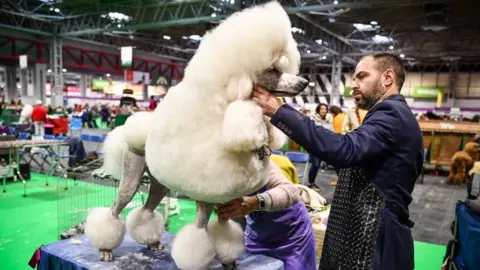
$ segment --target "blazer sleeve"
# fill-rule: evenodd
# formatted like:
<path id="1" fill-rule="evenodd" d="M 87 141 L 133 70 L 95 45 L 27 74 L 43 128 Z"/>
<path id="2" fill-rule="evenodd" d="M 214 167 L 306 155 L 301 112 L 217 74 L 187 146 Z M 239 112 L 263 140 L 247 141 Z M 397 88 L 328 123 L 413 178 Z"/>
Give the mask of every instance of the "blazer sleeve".
<path id="1" fill-rule="evenodd" d="M 381 102 L 376 105 L 367 115 L 362 125 L 358 128 L 344 135 L 338 134 L 319 126 L 316 126 L 312 120 L 304 116 L 293 108 L 285 104 L 278 109 L 271 119 L 271 123 L 281 130 L 294 141 L 306 149 L 306 151 L 332 165 L 340 167 L 351 167 L 359 164 L 364 160 L 375 157 L 390 150 L 395 145 L 400 125 L 400 121 L 392 104 L 385 102 Z"/>

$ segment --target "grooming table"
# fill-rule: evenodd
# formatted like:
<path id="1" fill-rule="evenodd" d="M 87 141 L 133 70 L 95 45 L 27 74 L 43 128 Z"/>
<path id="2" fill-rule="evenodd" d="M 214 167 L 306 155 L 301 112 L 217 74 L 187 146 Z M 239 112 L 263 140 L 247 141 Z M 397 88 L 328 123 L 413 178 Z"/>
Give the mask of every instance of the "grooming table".
<path id="1" fill-rule="evenodd" d="M 90 244 L 85 235 L 78 236 L 40 247 L 40 260 L 38 270 L 45 270 L 70 269 L 82 270 L 87 269 L 100 269 L 104 270 L 111 269 L 133 270 L 148 269 L 178 269 L 170 255 L 171 245 L 174 235 L 167 232 L 162 235 L 161 243 L 165 246 L 164 250 L 158 251 L 151 251 L 145 246 L 139 244 L 135 241 L 127 234 L 119 247 L 113 250 L 113 254 L 116 259 L 112 262 L 103 262 L 99 260 L 99 251 Z M 279 270 L 284 269 L 283 263 L 279 260 L 261 255 L 256 255 L 245 253 L 237 261 L 237 269 L 240 270 Z M 221 263 L 215 259 L 208 269 L 223 270 Z M 200 249 L 202 244 L 198 243 Z"/>

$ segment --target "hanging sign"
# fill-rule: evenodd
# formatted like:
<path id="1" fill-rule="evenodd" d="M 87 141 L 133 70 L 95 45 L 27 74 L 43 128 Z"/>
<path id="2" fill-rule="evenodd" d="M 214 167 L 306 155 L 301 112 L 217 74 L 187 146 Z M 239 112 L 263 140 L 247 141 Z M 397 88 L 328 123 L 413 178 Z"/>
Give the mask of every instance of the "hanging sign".
<path id="1" fill-rule="evenodd" d="M 133 47 L 129 46 L 130 47 L 121 47 L 121 64 L 122 68 L 131 68 L 133 59 Z"/>
<path id="2" fill-rule="evenodd" d="M 28 56 L 26 55 L 20 55 L 19 60 L 20 69 L 27 69 L 28 65 Z"/>

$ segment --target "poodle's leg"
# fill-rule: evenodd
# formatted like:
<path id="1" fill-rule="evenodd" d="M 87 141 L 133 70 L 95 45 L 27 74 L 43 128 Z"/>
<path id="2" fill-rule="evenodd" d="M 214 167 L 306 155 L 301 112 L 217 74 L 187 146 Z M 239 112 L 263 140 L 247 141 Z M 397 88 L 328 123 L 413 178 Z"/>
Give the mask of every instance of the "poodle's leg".
<path id="1" fill-rule="evenodd" d="M 214 205 L 197 201 L 196 214 L 195 222 L 187 225 L 180 230 L 173 241 L 171 255 L 177 266 L 181 269 L 203 269 L 207 267 L 215 257 L 215 249 L 207 230 L 208 222 L 213 210 L 213 206 Z"/>
<path id="2" fill-rule="evenodd" d="M 456 169 L 457 165 L 455 162 L 451 164 L 451 166 L 449 174 L 447 180 L 448 178 L 449 182 L 453 183 L 455 178 L 456 173 Z"/>
<path id="3" fill-rule="evenodd" d="M 236 222 L 232 220 L 226 220 L 219 218 L 212 221 L 208 224 L 208 230 L 214 245 L 217 256 L 224 266 L 225 269 L 235 269 L 236 265 L 235 260 L 243 254 L 245 250 L 244 233 L 241 225 Z"/>
<path id="4" fill-rule="evenodd" d="M 105 261 L 109 261 L 113 260 L 112 250 L 120 245 L 125 234 L 125 226 L 124 222 L 119 215 L 124 208 L 131 200 L 138 189 L 143 174 L 146 168 L 145 157 L 134 153 L 128 150 L 124 155 L 123 178 L 120 183 L 115 201 L 111 208 L 99 208 L 92 211 L 87 219 L 85 227 L 85 233 L 92 244 L 100 250 L 100 260 Z"/>
<path id="5" fill-rule="evenodd" d="M 150 186 L 147 200 L 144 206 L 132 210 L 127 217 L 127 230 L 129 233 L 138 243 L 147 245 L 149 250 L 155 250 L 164 249 L 160 242 L 161 234 L 164 232 L 165 224 L 163 216 L 155 210 L 156 208 L 167 193 L 167 188 L 159 183 L 159 182 L 150 175 Z"/>

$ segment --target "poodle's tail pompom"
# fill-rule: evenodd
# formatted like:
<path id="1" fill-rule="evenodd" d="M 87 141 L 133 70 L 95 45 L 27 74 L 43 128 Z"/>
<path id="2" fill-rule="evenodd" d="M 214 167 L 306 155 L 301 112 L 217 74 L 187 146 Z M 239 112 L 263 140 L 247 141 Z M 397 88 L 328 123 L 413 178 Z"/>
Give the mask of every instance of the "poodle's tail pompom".
<path id="1" fill-rule="evenodd" d="M 244 233 L 240 225 L 236 222 L 232 220 L 224 221 L 219 221 L 217 218 L 208 224 L 208 231 L 210 235 L 213 242 L 218 259 L 224 264 L 228 264 L 233 262 L 244 253 L 245 250 Z"/>
<path id="2" fill-rule="evenodd" d="M 125 149 L 128 147 L 126 143 L 124 134 L 125 126 L 120 126 L 111 131 L 107 136 L 104 142 L 103 146 L 104 158 L 103 169 L 115 179 L 120 180 L 122 179 L 123 165 L 123 158 L 125 153 Z"/>
<path id="3" fill-rule="evenodd" d="M 200 269 L 204 269 L 211 263 L 215 256 L 215 249 L 208 233 L 206 229 L 201 229 L 192 223 L 185 226 L 178 232 L 173 241 L 172 246 L 171 255 L 177 266 L 181 269 L 187 270 Z"/>
<path id="4" fill-rule="evenodd" d="M 123 220 L 119 217 L 114 217 L 110 208 L 106 207 L 92 209 L 86 220 L 85 229 L 85 234 L 94 247 L 101 249 L 107 249 L 111 250 L 119 246 L 123 240 L 125 233 L 125 224 Z"/>
<path id="5" fill-rule="evenodd" d="M 150 112 L 136 112 L 127 119 L 125 123 L 125 129 L 124 131 L 125 139 L 129 147 L 137 151 L 143 152 L 145 149 L 145 145 L 148 133 L 151 126 L 152 119 L 154 114 Z"/>
<path id="6" fill-rule="evenodd" d="M 20 114 L 19 124 L 20 123 L 27 123 L 30 118 L 31 118 L 33 111 L 33 106 L 29 104 L 25 104 Z"/>
<path id="7" fill-rule="evenodd" d="M 127 231 L 131 237 L 141 244 L 146 245 L 157 243 L 160 241 L 161 234 L 164 230 L 164 220 L 162 216 L 156 211 L 146 210 L 141 207 L 133 209 L 127 216 L 126 223 Z"/>
<path id="8" fill-rule="evenodd" d="M 229 150 L 238 152 L 255 150 L 266 143 L 267 135 L 266 127 L 264 123 L 261 109 L 252 101 L 237 100 L 228 105 L 224 117 L 221 134 L 224 147 Z"/>

